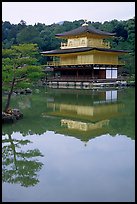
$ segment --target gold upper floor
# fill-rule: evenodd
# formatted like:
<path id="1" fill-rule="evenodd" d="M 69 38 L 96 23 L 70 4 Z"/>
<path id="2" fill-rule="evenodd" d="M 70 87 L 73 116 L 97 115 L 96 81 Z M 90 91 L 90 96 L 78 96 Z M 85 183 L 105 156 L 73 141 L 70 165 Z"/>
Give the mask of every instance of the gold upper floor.
<path id="1" fill-rule="evenodd" d="M 100 38 L 95 37 L 97 36 L 90 37 L 86 36 L 88 37 L 79 37 L 69 38 L 66 43 L 62 43 L 61 41 L 61 47 L 59 48 L 64 49 L 70 49 L 74 48 L 87 47 L 91 47 L 104 48 L 108 48 L 109 50 L 110 46 L 110 42 L 105 42 L 104 39 Z"/>

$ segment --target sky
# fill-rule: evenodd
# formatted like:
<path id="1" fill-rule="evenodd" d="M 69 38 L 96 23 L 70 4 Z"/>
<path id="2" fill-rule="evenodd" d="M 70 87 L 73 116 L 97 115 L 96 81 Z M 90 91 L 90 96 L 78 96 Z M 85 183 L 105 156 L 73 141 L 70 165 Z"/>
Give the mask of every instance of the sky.
<path id="1" fill-rule="evenodd" d="M 25 21 L 27 25 L 33 25 L 39 23 L 44 23 L 45 25 L 49 25 L 63 21 L 70 21 L 72 22 L 76 20 L 86 19 L 87 21 L 96 22 L 101 22 L 110 21 L 115 19 L 119 21 L 120 20 L 127 20 L 132 18 L 135 17 L 135 2 L 2 2 L 2 21 L 8 21 L 12 24 L 16 24 L 20 23 L 21 20 Z"/>

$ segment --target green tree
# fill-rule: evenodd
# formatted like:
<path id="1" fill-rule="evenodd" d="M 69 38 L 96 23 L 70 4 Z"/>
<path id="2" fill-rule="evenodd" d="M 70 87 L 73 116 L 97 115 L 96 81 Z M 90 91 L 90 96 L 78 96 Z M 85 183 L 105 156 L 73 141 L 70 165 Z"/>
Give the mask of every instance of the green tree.
<path id="1" fill-rule="evenodd" d="M 40 40 L 38 39 L 39 33 L 34 26 L 30 25 L 25 27 L 17 34 L 17 42 L 21 44 L 22 43 L 37 43 L 37 40 Z"/>
<path id="2" fill-rule="evenodd" d="M 15 87 L 19 87 L 23 88 L 26 87 L 30 87 L 32 84 L 37 82 L 44 74 L 42 71 L 42 67 L 39 64 L 37 59 L 38 53 L 38 48 L 36 44 L 21 44 L 19 45 L 15 45 L 13 46 L 9 49 L 3 49 L 2 52 L 2 83 L 3 89 L 7 89 L 9 91 L 7 100 L 4 112 L 8 112 L 7 111 L 10 105 L 11 96 Z"/>

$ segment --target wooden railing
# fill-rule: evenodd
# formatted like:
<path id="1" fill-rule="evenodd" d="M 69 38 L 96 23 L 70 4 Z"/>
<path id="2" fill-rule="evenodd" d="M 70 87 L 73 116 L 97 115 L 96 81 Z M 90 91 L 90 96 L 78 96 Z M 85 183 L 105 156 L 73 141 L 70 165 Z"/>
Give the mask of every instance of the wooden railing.
<path id="1" fill-rule="evenodd" d="M 60 61 L 48 61 L 46 65 L 47 66 L 60 66 L 61 65 Z"/>
<path id="2" fill-rule="evenodd" d="M 77 42 L 79 43 L 74 43 L 70 44 L 66 43 L 61 43 L 61 47 L 59 48 L 64 49 L 76 48 L 81 47 L 87 47 L 87 43 L 83 43 Z"/>
<path id="3" fill-rule="evenodd" d="M 70 45 L 67 43 L 61 43 L 61 47 L 59 48 L 64 49 L 76 48 L 81 47 L 90 47 L 105 48 L 110 48 L 110 42 L 103 42 L 99 43 L 95 42 L 90 42 L 86 43 L 82 44 L 84 43 L 76 43 L 78 44 L 74 43 Z"/>
<path id="4" fill-rule="evenodd" d="M 109 50 L 110 46 L 110 42 L 102 42 L 104 41 L 100 42 L 96 42 L 92 41 L 93 42 L 88 42 L 88 45 L 86 46 L 91 47 L 104 48 L 108 48 Z"/>

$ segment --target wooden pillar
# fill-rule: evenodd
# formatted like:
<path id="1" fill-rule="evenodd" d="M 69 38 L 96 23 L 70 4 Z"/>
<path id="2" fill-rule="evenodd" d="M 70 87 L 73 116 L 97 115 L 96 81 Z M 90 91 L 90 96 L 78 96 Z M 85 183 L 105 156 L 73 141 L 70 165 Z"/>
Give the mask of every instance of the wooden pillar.
<path id="1" fill-rule="evenodd" d="M 92 66 L 92 79 L 94 79 L 94 66 Z"/>
<path id="2" fill-rule="evenodd" d="M 78 76 L 78 71 L 77 69 L 76 75 L 77 79 L 79 75 Z"/>

